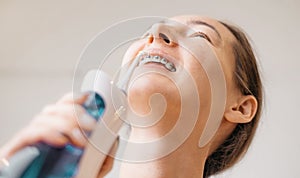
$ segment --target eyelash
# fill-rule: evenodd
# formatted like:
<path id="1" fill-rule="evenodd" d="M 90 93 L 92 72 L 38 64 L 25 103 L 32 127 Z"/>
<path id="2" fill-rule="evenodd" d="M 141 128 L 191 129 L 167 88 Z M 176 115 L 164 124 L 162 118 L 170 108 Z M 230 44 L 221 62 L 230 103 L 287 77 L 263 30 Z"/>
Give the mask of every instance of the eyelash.
<path id="1" fill-rule="evenodd" d="M 205 33 L 201 32 L 197 32 L 193 34 L 192 37 L 201 37 L 207 40 L 211 43 L 213 42 L 211 40 Z"/>
<path id="2" fill-rule="evenodd" d="M 193 37 L 200 37 L 205 39 L 211 43 L 212 43 L 211 39 L 208 37 L 209 36 L 202 32 L 197 32 L 192 35 L 190 36 Z M 145 38 L 145 37 L 149 36 L 149 32 L 146 32 L 144 35 L 143 34 L 141 38 Z"/>

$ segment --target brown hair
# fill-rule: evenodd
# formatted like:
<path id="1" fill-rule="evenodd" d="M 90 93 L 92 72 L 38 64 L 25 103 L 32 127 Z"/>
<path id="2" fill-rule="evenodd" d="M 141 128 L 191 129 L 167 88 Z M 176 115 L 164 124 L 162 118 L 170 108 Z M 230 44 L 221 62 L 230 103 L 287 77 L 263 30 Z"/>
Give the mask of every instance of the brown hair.
<path id="1" fill-rule="evenodd" d="M 229 168 L 241 159 L 247 151 L 256 131 L 260 117 L 261 113 L 263 93 L 262 89 L 262 85 L 257 65 L 257 61 L 247 37 L 243 31 L 237 27 L 227 24 L 223 22 L 219 22 L 222 24 L 235 36 L 236 40 L 232 45 L 232 47 L 235 59 L 235 64 L 234 79 L 236 84 L 240 90 L 244 95 L 252 95 L 256 98 L 258 103 L 258 107 L 257 112 L 252 121 L 248 123 L 238 124 L 235 129 L 227 139 L 209 156 L 205 164 L 204 173 L 204 177 L 208 177 L 211 175 L 219 173 Z"/>

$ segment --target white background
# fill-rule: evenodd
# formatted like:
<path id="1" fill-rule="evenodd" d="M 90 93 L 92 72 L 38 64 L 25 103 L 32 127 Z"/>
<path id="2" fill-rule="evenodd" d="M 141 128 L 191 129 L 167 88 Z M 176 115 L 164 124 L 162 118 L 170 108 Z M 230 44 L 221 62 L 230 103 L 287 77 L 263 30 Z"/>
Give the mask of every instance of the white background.
<path id="1" fill-rule="evenodd" d="M 208 1 L 198 0 L 174 0 L 170 1 L 154 0 L 149 1 L 137 0 L 118 1 L 114 0 L 106 1 L 95 0 L 91 1 L 75 0 L 47 0 L 43 1 L 33 0 L 22 1 L 10 0 L 0 0 L 0 7 L 0 142 L 0 146 L 4 143 L 18 130 L 24 125 L 47 104 L 54 102 L 64 94 L 72 89 L 72 76 L 76 62 L 84 47 L 94 35 L 116 22 L 129 18 L 143 16 L 171 16 L 183 14 L 199 14 L 233 22 L 243 28 L 251 37 L 259 57 L 261 65 L 266 96 L 265 106 L 261 124 L 254 142 L 245 158 L 237 166 L 225 173 L 215 177 L 248 178 L 280 178 L 284 177 L 293 178 L 300 177 L 299 160 L 300 146 L 299 131 L 300 119 L 298 113 L 299 109 L 300 73 L 299 45 L 300 35 L 300 0 L 294 0 L 237 1 L 231 0 L 222 1 L 212 0 Z"/>

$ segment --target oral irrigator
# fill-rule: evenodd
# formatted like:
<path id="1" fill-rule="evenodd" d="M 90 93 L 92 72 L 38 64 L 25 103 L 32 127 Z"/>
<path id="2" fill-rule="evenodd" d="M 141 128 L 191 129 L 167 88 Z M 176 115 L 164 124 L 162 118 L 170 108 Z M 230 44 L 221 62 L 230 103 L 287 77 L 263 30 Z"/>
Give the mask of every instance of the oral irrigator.
<path id="1" fill-rule="evenodd" d="M 19 152 L 18 161 L 11 162 L 11 164 L 4 169 L 0 170 L 0 178 L 10 177 L 11 178 L 52 178 L 57 178 L 82 177 L 82 175 L 77 175 L 81 159 L 86 149 L 79 148 L 72 145 L 68 144 L 62 148 L 56 148 L 44 143 L 38 143 L 36 144 L 25 148 Z M 111 109 L 105 100 L 109 96 L 103 96 L 104 93 L 99 92 L 94 89 L 91 89 L 88 94 L 86 101 L 82 105 L 86 112 L 95 119 L 99 123 L 103 119 L 112 119 L 111 128 L 116 134 L 121 127 L 124 121 L 119 118 L 121 114 L 125 112 L 126 108 L 123 106 L 115 109 L 113 114 L 107 114 L 105 110 Z M 140 52 L 133 61 L 125 74 L 116 85 L 117 90 L 125 96 L 122 100 L 126 99 L 126 88 L 131 76 L 139 62 L 141 57 L 145 55 L 145 52 Z M 111 148 L 118 137 L 111 137 L 109 138 L 105 137 L 101 140 L 105 143 L 106 154 Z M 111 80 L 104 79 L 105 85 L 112 85 L 111 83 L 107 83 Z M 102 160 L 98 160 L 99 164 L 103 164 L 105 157 L 101 157 Z M 93 132 L 97 132 L 95 130 L 91 133 L 87 133 L 85 134 L 93 138 Z M 16 160 L 13 155 L 12 160 Z M 126 100 L 121 102 L 127 102 Z"/>

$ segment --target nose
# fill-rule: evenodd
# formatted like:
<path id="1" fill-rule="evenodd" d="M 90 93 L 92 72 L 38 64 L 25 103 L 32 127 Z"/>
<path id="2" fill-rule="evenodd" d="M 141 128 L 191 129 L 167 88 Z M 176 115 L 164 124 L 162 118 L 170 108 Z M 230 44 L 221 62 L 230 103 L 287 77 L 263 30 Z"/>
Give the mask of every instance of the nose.
<path id="1" fill-rule="evenodd" d="M 146 41 L 150 44 L 155 43 L 159 43 L 170 46 L 174 46 L 176 43 L 175 32 L 173 32 L 174 30 L 170 27 L 166 25 L 162 24 L 155 24 L 150 30 L 148 34 L 148 41 Z"/>

